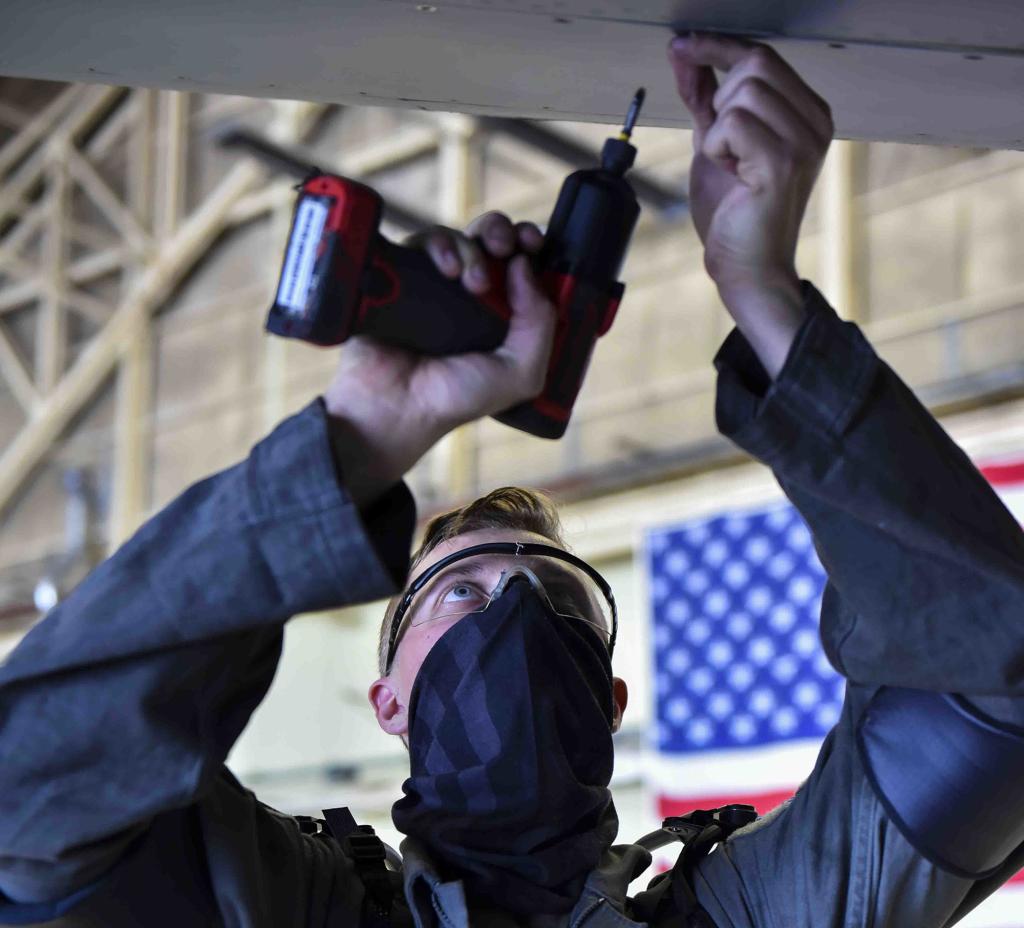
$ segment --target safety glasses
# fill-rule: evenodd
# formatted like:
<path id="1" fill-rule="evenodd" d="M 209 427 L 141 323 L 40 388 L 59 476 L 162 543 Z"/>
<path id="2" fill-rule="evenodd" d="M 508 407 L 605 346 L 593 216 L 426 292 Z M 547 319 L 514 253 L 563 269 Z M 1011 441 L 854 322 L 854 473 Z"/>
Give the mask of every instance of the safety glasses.
<path id="1" fill-rule="evenodd" d="M 392 618 L 389 634 L 385 674 L 390 670 L 403 628 L 416 627 L 433 622 L 456 620 L 468 614 L 483 612 L 504 590 L 511 576 L 522 573 L 541 594 L 556 614 L 592 626 L 607 644 L 611 656 L 617 636 L 617 607 L 609 584 L 595 569 L 581 559 L 557 547 L 536 543 L 492 542 L 470 547 L 447 556 L 423 572 L 406 590 Z"/>

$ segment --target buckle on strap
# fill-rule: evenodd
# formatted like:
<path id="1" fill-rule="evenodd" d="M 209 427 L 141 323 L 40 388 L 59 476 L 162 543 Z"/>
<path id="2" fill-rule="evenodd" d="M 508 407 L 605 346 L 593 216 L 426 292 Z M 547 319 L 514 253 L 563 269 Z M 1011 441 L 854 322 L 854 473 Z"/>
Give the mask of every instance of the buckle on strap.
<path id="1" fill-rule="evenodd" d="M 757 816 L 755 808 L 751 805 L 735 803 L 709 810 L 697 809 L 682 816 L 666 818 L 663 824 L 664 828 L 679 828 L 685 823 L 702 828 L 716 823 L 722 830 L 727 835 L 755 820 Z"/>
<path id="2" fill-rule="evenodd" d="M 378 862 L 384 863 L 386 856 L 383 844 L 374 832 L 372 826 L 366 825 L 358 825 L 354 831 L 348 834 L 346 838 L 350 851 L 350 856 L 357 865 L 372 865 Z"/>

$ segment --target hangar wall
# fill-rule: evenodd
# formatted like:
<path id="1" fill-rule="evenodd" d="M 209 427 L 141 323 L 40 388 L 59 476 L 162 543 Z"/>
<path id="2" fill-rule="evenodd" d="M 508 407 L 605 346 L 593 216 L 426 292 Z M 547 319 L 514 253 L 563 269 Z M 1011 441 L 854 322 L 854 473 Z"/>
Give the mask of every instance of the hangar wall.
<path id="1" fill-rule="evenodd" d="M 424 516 L 499 484 L 526 483 L 547 487 L 564 503 L 574 545 L 612 579 L 625 606 L 619 665 L 634 689 L 619 757 L 625 835 L 642 832 L 647 820 L 636 777 L 650 711 L 644 589 L 635 559 L 645 526 L 738 497 L 767 498 L 775 492 L 766 474 L 727 447 L 714 433 L 710 358 L 730 326 L 702 269 L 698 243 L 686 217 L 646 214 L 625 268 L 627 297 L 613 331 L 599 346 L 570 431 L 558 444 L 531 439 L 488 421 L 465 428 L 444 442 L 409 476 Z M 11 497 L 0 519 L 0 587 L 12 607 L 30 600 L 34 582 L 54 568 L 67 544 L 68 470 L 85 472 L 91 488 L 87 561 L 122 537 L 126 525 L 166 503 L 193 481 L 238 459 L 276 420 L 308 403 L 326 384 L 337 353 L 267 338 L 261 328 L 278 275 L 291 203 L 290 182 L 254 166 L 250 186 L 225 206 L 222 227 L 152 307 L 152 320 L 121 344 L 119 360 Z M 1022 435 L 1024 409 L 1012 400 L 1024 394 L 1024 243 L 1017 233 L 1024 210 L 1024 154 L 863 143 L 836 143 L 811 206 L 799 252 L 799 268 L 863 326 L 882 353 L 933 407 L 948 414 L 982 455 L 1000 453 Z M 211 95 L 135 92 L 132 120 L 150 110 L 149 152 L 158 164 L 177 151 L 177 203 L 169 208 L 165 173 L 151 180 L 149 206 L 132 205 L 152 247 L 120 278 L 102 276 L 75 286 L 89 312 L 68 311 L 66 374 L 104 332 L 103 307 L 121 307 L 132 275 L 144 274 L 177 240 L 159 233 L 161 210 L 176 212 L 178 230 L 211 203 L 247 158 L 215 143 L 228 123 L 265 131 L 285 118 L 308 119 L 302 149 L 325 165 L 364 171 L 384 194 L 455 225 L 488 208 L 543 223 L 567 169 L 564 164 L 461 116 L 364 108 L 289 109 L 289 104 Z M 339 797 L 378 825 L 383 821 L 401 778 L 402 750 L 377 730 L 365 706 L 381 605 L 295 619 L 276 683 L 231 757 L 243 777 L 280 805 L 302 812 Z M 36 346 L 47 297 L 26 288 L 17 271 L 47 274 L 46 222 L 11 246 L 32 209 L 56 202 L 51 176 L 7 203 L 0 232 L 2 331 L 22 366 L 1 363 L 0 434 L 7 455 L 39 417 L 24 408 L 25 381 L 48 398 Z M 117 134 L 114 109 L 83 139 L 70 138 L 116 195 L 131 203 L 129 119 Z M 71 183 L 66 262 L 83 262 L 124 244 L 125 233 Z M 640 127 L 638 168 L 666 186 L 683 191 L 689 155 L 689 133 Z M 32 108 L 43 109 L 68 87 L 5 80 L 0 86 L 8 122 L 4 144 L 17 143 Z M 125 446 L 145 462 L 133 517 L 114 518 L 123 508 Z M 10 649 L 37 615 L 25 609 L 0 622 L 3 649 Z M 605 127 L 560 123 L 552 130 L 598 149 Z M 32 154 L 30 148 L 6 167 L 8 186 Z"/>

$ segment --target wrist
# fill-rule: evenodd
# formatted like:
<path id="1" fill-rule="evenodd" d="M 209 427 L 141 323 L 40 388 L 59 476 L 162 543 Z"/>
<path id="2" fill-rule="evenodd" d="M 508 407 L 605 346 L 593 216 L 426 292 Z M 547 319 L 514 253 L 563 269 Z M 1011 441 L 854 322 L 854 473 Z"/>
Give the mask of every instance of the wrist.
<path id="1" fill-rule="evenodd" d="M 801 305 L 802 297 L 800 278 L 794 267 L 789 266 L 773 268 L 767 268 L 755 271 L 727 272 L 715 276 L 714 281 L 721 296 L 731 314 L 735 310 L 742 313 L 745 304 L 770 295 L 774 298 L 783 298 Z"/>
<path id="2" fill-rule="evenodd" d="M 443 431 L 431 432 L 422 422 L 406 423 L 385 408 L 363 410 L 355 407 L 343 408 L 324 396 L 333 459 L 349 495 L 360 509 L 370 505 L 401 480 L 404 476 L 442 435 Z"/>
<path id="3" fill-rule="evenodd" d="M 795 271 L 788 270 L 754 277 L 716 281 L 720 297 L 727 310 L 755 352 L 771 378 L 775 379 L 780 371 L 806 315 L 800 281 Z"/>

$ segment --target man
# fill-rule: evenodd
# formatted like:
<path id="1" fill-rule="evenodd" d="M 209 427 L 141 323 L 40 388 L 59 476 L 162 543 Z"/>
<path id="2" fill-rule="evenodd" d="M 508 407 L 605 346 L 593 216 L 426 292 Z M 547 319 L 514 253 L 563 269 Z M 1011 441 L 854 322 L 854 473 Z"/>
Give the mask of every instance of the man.
<path id="1" fill-rule="evenodd" d="M 614 611 L 599 576 L 567 554 L 544 501 L 524 491 L 504 490 L 434 525 L 405 586 L 414 511 L 401 477 L 446 431 L 538 393 L 552 338 L 552 311 L 519 255 L 508 270 L 513 320 L 505 344 L 492 353 L 426 360 L 367 343 L 351 345 L 323 399 L 285 422 L 240 465 L 194 486 L 152 521 L 29 634 L 0 670 L 0 892 L 0 922 L 23 924 L 67 915 L 69 925 L 382 925 L 383 893 L 360 877 L 354 848 L 262 806 L 222 767 L 226 753 L 270 684 L 289 615 L 402 592 L 389 609 L 371 702 L 382 727 L 409 743 L 411 774 L 393 815 L 404 832 L 402 873 L 390 877 L 392 924 L 629 927 L 651 907 L 625 899 L 625 887 L 651 860 L 638 845 L 611 845 L 617 825 L 610 795 L 611 735 L 627 705 L 625 684 L 613 678 Z M 1021 866 L 1024 841 L 1024 536 L 974 468 L 851 324 L 841 323 L 813 287 L 796 279 L 793 262 L 800 220 L 833 130 L 828 107 L 767 47 L 701 35 L 672 41 L 669 61 L 696 128 L 690 202 L 709 272 L 737 326 L 718 355 L 720 429 L 769 466 L 809 523 L 830 576 L 821 628 L 829 658 L 849 679 L 847 703 L 808 780 L 788 804 L 736 834 L 684 875 L 707 924 L 718 926 L 943 926 Z M 441 231 L 424 244 L 441 269 L 473 289 L 478 252 L 469 238 Z M 497 256 L 537 249 L 538 232 L 491 214 L 470 229 Z"/>

